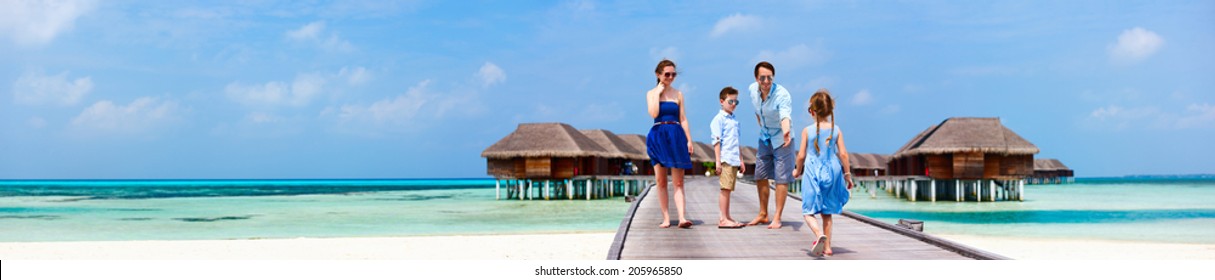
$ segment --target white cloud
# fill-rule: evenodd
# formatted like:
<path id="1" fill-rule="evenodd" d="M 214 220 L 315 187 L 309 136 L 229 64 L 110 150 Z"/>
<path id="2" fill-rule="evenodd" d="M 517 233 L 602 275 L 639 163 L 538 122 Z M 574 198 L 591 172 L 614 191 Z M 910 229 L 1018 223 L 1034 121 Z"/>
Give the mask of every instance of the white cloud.
<path id="1" fill-rule="evenodd" d="M 347 41 L 341 39 L 335 34 L 331 34 L 327 39 L 320 43 L 321 48 L 327 51 L 336 52 L 349 52 L 354 50 L 355 48 L 352 44 Z"/>
<path id="2" fill-rule="evenodd" d="M 1156 52 L 1164 45 L 1165 41 L 1162 37 L 1153 32 L 1140 27 L 1136 27 L 1124 31 L 1120 34 L 1116 43 L 1112 44 L 1108 47 L 1108 52 L 1112 60 L 1122 63 L 1128 63 L 1140 61 L 1150 56 Z"/>
<path id="3" fill-rule="evenodd" d="M 799 44 L 782 51 L 777 51 L 763 50 L 752 60 L 757 61 L 769 61 L 776 67 L 778 76 L 781 68 L 797 68 L 820 64 L 826 61 L 830 54 L 819 46 L 813 48 L 805 44 Z"/>
<path id="4" fill-rule="evenodd" d="M 308 42 L 316 44 L 323 50 L 337 52 L 349 52 L 355 49 L 354 45 L 342 39 L 335 33 L 329 32 L 327 38 L 325 30 L 326 26 L 323 21 L 317 21 L 304 25 L 297 29 L 286 31 L 285 36 L 289 39 L 300 42 Z"/>
<path id="5" fill-rule="evenodd" d="M 246 85 L 234 82 L 227 85 L 225 89 L 226 95 L 232 100 L 247 106 L 292 106 L 299 107 L 308 105 L 313 98 L 322 93 L 326 80 L 322 75 L 309 73 L 307 74 L 299 74 L 291 84 L 278 81 L 272 81 L 264 84 Z"/>
<path id="6" fill-rule="evenodd" d="M 761 28 L 761 21 L 758 16 L 744 15 L 737 13 L 721 19 L 715 24 L 713 29 L 710 33 L 711 37 L 716 38 L 728 33 L 736 31 L 743 32 L 757 30 Z"/>
<path id="7" fill-rule="evenodd" d="M 872 95 L 868 89 L 863 89 L 853 96 L 852 104 L 857 105 L 869 105 L 872 101 Z"/>
<path id="8" fill-rule="evenodd" d="M 97 102 L 85 109 L 71 121 L 72 125 L 78 128 L 106 132 L 135 133 L 144 131 L 173 121 L 179 118 L 182 110 L 178 102 L 151 97 L 141 97 L 126 105 L 115 104 L 111 101 L 105 100 Z"/>
<path id="9" fill-rule="evenodd" d="M 1215 124 L 1215 105 L 1204 103 L 1200 104 L 1192 104 L 1186 107 L 1186 115 L 1179 118 L 1176 123 L 1176 127 L 1181 129 L 1204 126 L 1210 126 Z"/>
<path id="10" fill-rule="evenodd" d="M 651 59 L 655 61 L 659 61 L 664 59 L 668 59 L 674 61 L 678 60 L 680 53 L 677 48 L 673 46 L 670 46 L 662 49 L 656 48 L 651 48 L 650 53 Z"/>
<path id="11" fill-rule="evenodd" d="M 380 100 L 368 105 L 344 105 L 336 107 L 331 106 L 322 111 L 321 116 L 334 118 L 340 123 L 362 123 L 376 125 L 400 125 L 410 123 L 423 107 L 432 101 L 432 94 L 427 94 L 427 90 L 430 80 L 425 80 L 410 88 L 403 94 L 393 97 Z"/>
<path id="12" fill-rule="evenodd" d="M 338 76 L 345 78 L 349 84 L 354 85 L 361 85 L 365 84 L 371 80 L 373 76 L 366 68 L 362 67 L 357 67 L 351 68 L 343 67 L 339 72 Z"/>
<path id="13" fill-rule="evenodd" d="M 0 34 L 9 35 L 16 44 L 30 46 L 47 44 L 60 34 L 73 28 L 75 21 L 81 16 L 92 11 L 95 5 L 93 0 L 7 0 L 0 2 Z"/>
<path id="14" fill-rule="evenodd" d="M 52 104 L 67 106 L 76 104 L 94 88 L 90 77 L 77 78 L 70 81 L 66 72 L 51 76 L 33 72 L 26 72 L 14 82 L 13 89 L 14 101 L 19 104 L 31 105 Z"/>
<path id="15" fill-rule="evenodd" d="M 27 125 L 32 128 L 42 128 L 46 126 L 48 122 L 44 119 L 40 117 L 32 117 L 27 120 Z"/>
<path id="16" fill-rule="evenodd" d="M 694 86 L 685 82 L 684 83 L 680 83 L 676 88 L 682 93 L 686 96 L 691 95 L 696 92 L 697 89 L 698 88 Z"/>
<path id="17" fill-rule="evenodd" d="M 252 112 L 246 116 L 245 121 L 255 124 L 263 124 L 278 123 L 284 120 L 282 117 L 270 113 L 260 112 Z"/>
<path id="18" fill-rule="evenodd" d="M 897 113 L 901 111 L 901 107 L 899 105 L 891 104 L 882 109 L 881 112 L 885 114 L 893 114 Z"/>
<path id="19" fill-rule="evenodd" d="M 323 31 L 325 27 L 325 23 L 322 21 L 317 21 L 305 25 L 297 29 L 289 31 L 286 34 L 287 37 L 294 40 L 304 41 L 307 40 L 314 40 L 318 39 L 320 35 Z"/>
<path id="20" fill-rule="evenodd" d="M 490 62 L 486 62 L 475 75 L 476 78 L 481 81 L 482 87 L 488 87 L 505 81 L 507 77 L 503 69 Z"/>

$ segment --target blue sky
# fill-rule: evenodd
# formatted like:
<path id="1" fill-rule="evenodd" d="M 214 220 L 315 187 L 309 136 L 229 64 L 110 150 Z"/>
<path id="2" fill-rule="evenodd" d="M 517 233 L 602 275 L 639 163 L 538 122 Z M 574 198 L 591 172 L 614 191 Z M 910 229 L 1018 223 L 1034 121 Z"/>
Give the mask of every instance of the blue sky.
<path id="1" fill-rule="evenodd" d="M 684 92 L 694 140 L 709 142 L 708 123 L 718 110 L 717 93 L 724 86 L 744 88 L 753 81 L 752 68 L 761 59 L 776 64 L 776 82 L 790 89 L 799 108 L 817 88 L 828 87 L 837 99 L 837 118 L 852 152 L 892 153 L 921 130 L 952 116 L 995 117 L 1042 150 L 1036 157 L 1059 158 L 1081 177 L 1138 174 L 1215 173 L 1215 77 L 1215 1 L 707 1 L 555 1 L 551 2 L 379 1 L 242 1 L 4 1 L 0 4 L 0 178 L 45 179 L 184 178 L 419 178 L 486 177 L 481 151 L 525 122 L 566 122 L 577 128 L 644 134 L 652 122 L 645 110 L 644 92 L 653 86 L 652 68 L 662 58 L 674 59 L 681 74 L 675 83 Z M 743 143 L 754 143 L 757 135 L 753 122 L 743 121 Z M 810 125 L 808 113 L 795 109 L 794 127 Z M 746 120 L 755 113 L 746 98 L 737 113 Z"/>

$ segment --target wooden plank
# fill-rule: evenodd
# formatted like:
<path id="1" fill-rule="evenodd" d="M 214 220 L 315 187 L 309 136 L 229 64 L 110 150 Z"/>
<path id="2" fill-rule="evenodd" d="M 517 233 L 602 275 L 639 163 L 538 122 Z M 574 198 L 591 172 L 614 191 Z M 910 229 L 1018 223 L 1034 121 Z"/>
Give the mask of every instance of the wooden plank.
<path id="1" fill-rule="evenodd" d="M 814 238 L 800 213 L 800 201 L 791 197 L 786 203 L 782 218 L 785 225 L 779 229 L 767 229 L 765 225 L 747 227 L 740 229 L 720 229 L 716 227 L 718 216 L 717 198 L 719 191 L 716 177 L 687 176 L 687 218 L 695 223 L 691 229 L 677 229 L 678 214 L 673 201 L 673 185 L 666 190 L 671 194 L 670 212 L 672 228 L 658 228 L 662 218 L 656 199 L 658 188 L 651 187 L 635 205 L 617 235 L 618 259 L 816 259 L 810 255 L 810 245 Z M 924 259 L 970 259 L 974 258 L 919 239 L 913 236 L 877 226 L 847 215 L 834 215 L 833 248 L 835 255 L 827 259 L 882 259 L 901 260 Z M 755 186 L 739 182 L 732 196 L 730 216 L 744 223 L 754 217 L 759 210 Z M 772 208 L 776 203 L 769 203 Z"/>
<path id="2" fill-rule="evenodd" d="M 525 168 L 525 174 L 527 178 L 548 178 L 552 175 L 551 168 L 551 158 L 547 157 L 532 157 L 526 159 Z"/>

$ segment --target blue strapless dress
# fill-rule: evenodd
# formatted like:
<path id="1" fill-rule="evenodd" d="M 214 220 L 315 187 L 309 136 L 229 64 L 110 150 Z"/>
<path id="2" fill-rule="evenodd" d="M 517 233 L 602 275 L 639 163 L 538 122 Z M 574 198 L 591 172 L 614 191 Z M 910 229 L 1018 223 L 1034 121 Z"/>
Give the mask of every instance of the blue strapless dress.
<path id="1" fill-rule="evenodd" d="M 653 165 L 660 165 L 669 168 L 691 169 L 692 165 L 688 148 L 688 138 L 679 122 L 680 107 L 677 102 L 663 101 L 660 105 L 659 115 L 654 119 L 655 125 L 653 125 L 647 136 L 647 152 Z"/>

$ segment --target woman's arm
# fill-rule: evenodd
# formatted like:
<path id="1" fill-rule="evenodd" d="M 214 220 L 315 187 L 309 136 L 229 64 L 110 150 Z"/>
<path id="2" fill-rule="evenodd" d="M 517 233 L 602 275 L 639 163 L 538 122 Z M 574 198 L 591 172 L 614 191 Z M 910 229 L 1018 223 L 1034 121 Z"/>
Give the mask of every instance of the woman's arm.
<path id="1" fill-rule="evenodd" d="M 660 110 L 659 107 L 661 93 L 664 91 L 664 87 L 660 82 L 657 86 L 646 93 L 646 98 L 647 102 L 648 112 L 652 118 L 657 118 Z"/>
<path id="2" fill-rule="evenodd" d="M 688 140 L 688 149 L 689 155 L 694 153 L 692 136 L 690 132 L 690 125 L 687 120 L 685 110 L 684 97 L 680 91 L 676 91 L 678 98 L 680 110 L 680 122 L 683 129 L 684 129 L 685 135 Z"/>

